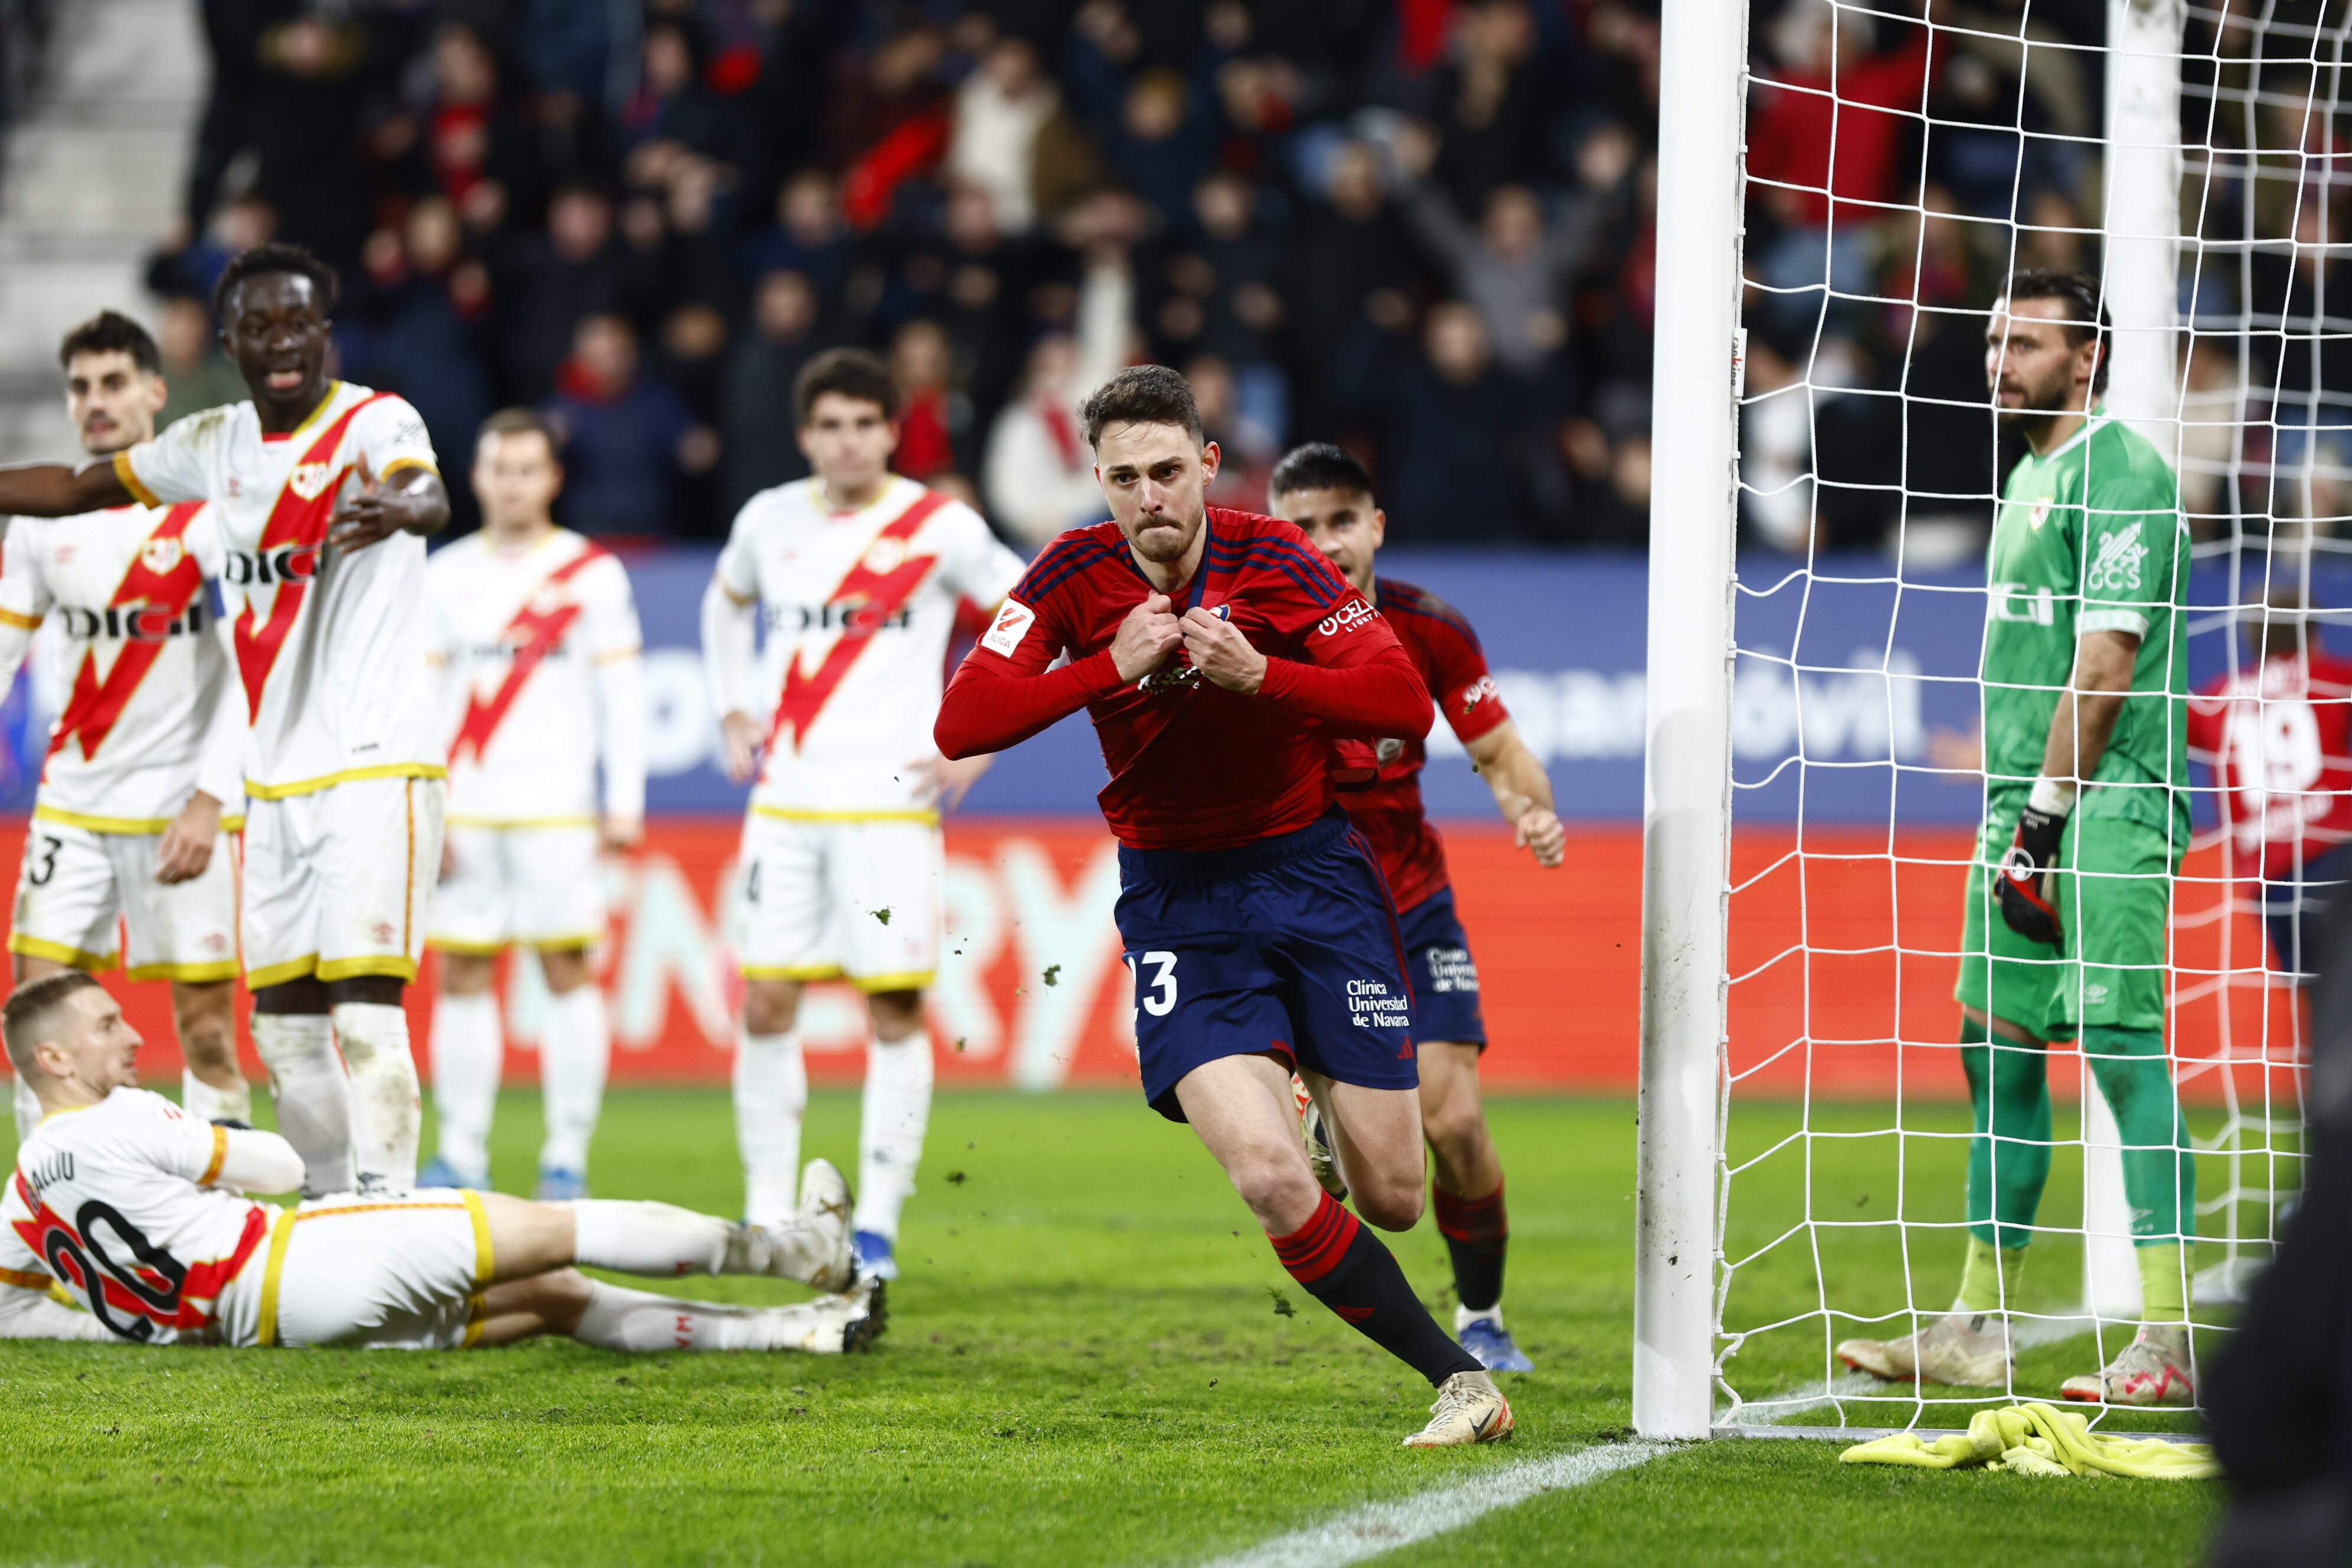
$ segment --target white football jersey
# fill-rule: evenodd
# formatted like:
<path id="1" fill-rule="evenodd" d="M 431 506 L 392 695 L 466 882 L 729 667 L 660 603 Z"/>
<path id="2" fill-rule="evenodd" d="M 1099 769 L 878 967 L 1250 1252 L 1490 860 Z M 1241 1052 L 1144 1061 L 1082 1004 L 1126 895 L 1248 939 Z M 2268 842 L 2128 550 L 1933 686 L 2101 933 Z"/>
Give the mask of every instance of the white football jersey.
<path id="1" fill-rule="evenodd" d="M 206 584 L 222 571 L 222 546 L 211 507 L 184 502 L 164 510 L 134 506 L 58 519 L 14 518 L 0 546 L 0 665 L 12 673 L 34 631 L 47 621 L 62 646 L 52 703 L 57 713 L 34 815 L 103 833 L 161 833 L 201 786 L 233 817 L 242 806 L 241 759 L 245 725 Z"/>
<path id="2" fill-rule="evenodd" d="M 89 1108 L 51 1113 L 23 1143 L 0 1205 L 0 1280 L 31 1289 L 53 1279 L 116 1336 L 140 1343 L 166 1343 L 184 1337 L 241 1345 L 253 1342 L 266 1241 L 278 1209 L 205 1184 L 216 1178 L 227 1147 L 226 1131 L 198 1120 L 154 1092 L 126 1087 Z"/>
<path id="3" fill-rule="evenodd" d="M 753 807 L 866 815 L 927 809 L 930 804 L 909 764 L 938 754 L 931 735 L 943 690 L 945 661 L 960 601 L 991 614 L 1026 567 L 969 507 L 903 477 L 891 476 L 874 503 L 851 513 L 827 511 L 816 479 L 798 481 L 756 494 L 740 511 L 718 566 L 719 581 L 740 599 L 759 599 L 765 625 L 761 683 L 772 724 L 766 759 L 752 797 Z"/>
<path id="4" fill-rule="evenodd" d="M 379 479 L 413 466 L 437 471 L 425 426 L 412 406 L 397 397 L 338 381 L 299 428 L 282 436 L 265 435 L 250 401 L 192 415 L 115 458 L 116 471 L 142 502 L 211 500 L 225 549 L 223 584 L 238 681 L 247 698 L 250 729 L 246 763 L 248 794 L 269 798 L 309 793 L 351 777 L 442 774 L 442 737 L 436 734 L 431 678 L 423 658 L 425 542 L 404 532 L 354 552 L 336 552 L 325 544 L 329 518 L 362 465 Z"/>
<path id="5" fill-rule="evenodd" d="M 449 744 L 449 822 L 467 826 L 587 825 L 597 821 L 597 763 L 603 753 L 606 813 L 632 819 L 644 815 L 645 763 L 642 688 L 632 667 L 625 682 L 613 679 L 616 666 L 637 664 L 642 639 L 628 574 L 617 558 L 574 532 L 560 529 L 529 550 L 505 553 L 479 531 L 437 551 L 428 561 L 428 658 L 442 668 L 442 731 Z"/>

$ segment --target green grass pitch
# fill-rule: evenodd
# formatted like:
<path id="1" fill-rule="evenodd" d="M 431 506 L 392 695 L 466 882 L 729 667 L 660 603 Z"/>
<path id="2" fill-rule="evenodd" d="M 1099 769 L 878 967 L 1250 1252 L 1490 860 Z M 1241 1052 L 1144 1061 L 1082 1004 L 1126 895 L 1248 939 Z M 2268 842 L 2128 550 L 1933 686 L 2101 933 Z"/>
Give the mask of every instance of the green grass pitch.
<path id="1" fill-rule="evenodd" d="M 1628 1417 L 1634 1128 L 1628 1101 L 1501 1099 L 1491 1109 L 1512 1193 L 1511 1322 L 1540 1370 L 1510 1381 L 1519 1439 L 1479 1451 L 1404 1452 L 1397 1440 L 1420 1423 L 1427 1391 L 1291 1284 L 1216 1170 L 1188 1135 L 1125 1095 L 952 1094 L 940 1098 L 887 1338 L 871 1357 L 616 1355 L 561 1342 L 451 1355 L 0 1345 L 7 1562 L 125 1564 L 1186 1564 L 1238 1550 L 1347 1509 L 1621 1437 Z M 2190 1563 L 2215 1506 L 2209 1487 L 1842 1468 L 1827 1443 L 1727 1441 L 1696 1446 L 1579 1489 L 1557 1491 L 1380 1560 L 1383 1563 Z M 616 1091 L 595 1147 L 602 1190 L 733 1213 L 740 1188 L 723 1092 Z M 1861 1141 L 1817 1146 L 1812 1201 L 1826 1213 L 1880 1184 L 1885 1152 Z M 1819 1328 L 1758 1341 L 1738 1375 L 1742 1384 L 1792 1386 L 1822 1373 Z M 1805 1185 L 1769 1162 L 1735 1200 L 1734 1251 L 1771 1236 Z M 1734 1299 L 1760 1316 L 1811 1299 L 1811 1264 L 1776 1252 Z M 502 1102 L 496 1173 L 510 1188 L 527 1181 L 539 1123 L 535 1098 L 516 1093 Z M 1959 1143 L 1924 1139 L 1911 1154 L 1914 1208 L 1956 1207 Z M 1902 1299 L 1882 1248 L 1859 1247 L 1822 1261 L 1838 1297 Z M 809 1147 L 854 1169 L 856 1099 L 821 1091 L 811 1105 Z M 1428 1222 L 1393 1243 L 1424 1297 L 1437 1300 L 1448 1276 Z M 1959 1244 L 1936 1235 L 1916 1249 L 1922 1292 L 1953 1288 Z M 2028 1358 L 2028 1377 L 2075 1371 L 2082 1346 Z M 1963 1109 L 1914 1106 L 1907 1120 L 1931 1131 L 1965 1126 Z M 709 1279 L 705 1293 L 756 1299 L 774 1286 Z M 2040 1283 L 2055 1299 L 2073 1264 L 2053 1256 Z M 1763 1110 L 1734 1134 L 1769 1139 L 1778 1111 Z M 1885 1110 L 1846 1108 L 1853 1126 L 1885 1125 Z"/>

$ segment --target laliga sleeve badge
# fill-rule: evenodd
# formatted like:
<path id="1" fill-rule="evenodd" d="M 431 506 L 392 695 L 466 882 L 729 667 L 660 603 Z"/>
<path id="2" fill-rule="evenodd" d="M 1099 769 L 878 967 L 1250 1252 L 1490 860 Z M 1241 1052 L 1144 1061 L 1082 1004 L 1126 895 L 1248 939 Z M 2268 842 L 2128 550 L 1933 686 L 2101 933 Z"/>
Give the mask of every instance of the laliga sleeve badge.
<path id="1" fill-rule="evenodd" d="M 1008 597 L 1001 605 L 989 629 L 980 639 L 981 646 L 1006 658 L 1011 658 L 1034 622 L 1035 611 Z"/>

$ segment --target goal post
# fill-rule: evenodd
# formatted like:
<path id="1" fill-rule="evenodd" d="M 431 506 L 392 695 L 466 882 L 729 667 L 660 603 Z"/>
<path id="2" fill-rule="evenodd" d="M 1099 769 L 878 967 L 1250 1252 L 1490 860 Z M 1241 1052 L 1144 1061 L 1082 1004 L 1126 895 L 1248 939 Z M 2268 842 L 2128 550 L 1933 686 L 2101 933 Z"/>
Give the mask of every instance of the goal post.
<path id="1" fill-rule="evenodd" d="M 2273 823 L 2318 821 L 2323 760 L 2307 731 L 2316 696 L 2242 670 L 2284 605 L 2299 627 L 2352 623 L 2352 9 L 2304 13 L 2209 0 L 2109 0 L 2089 15 L 1897 0 L 1664 0 L 1662 7 L 1633 1381 L 1633 1426 L 1653 1438 L 1964 1426 L 1978 1407 L 2042 1396 L 2110 1362 L 2139 1328 L 2144 1258 L 2157 1306 L 2176 1306 L 2166 1272 L 2179 1262 L 2193 1363 L 2272 1242 L 2300 1173 L 2304 998 L 2284 952 Z M 2168 752 L 2117 788 L 2184 788 L 2195 807 L 2185 859 L 2103 874 L 2167 891 L 2163 955 L 2066 968 L 2085 1008 L 2094 969 L 2161 973 L 2163 1031 L 2112 1026 L 2144 1065 L 2160 1052 L 2182 1119 L 2129 1146 L 2091 1069 L 2137 1083 L 2065 1038 L 2094 1013 L 2044 1011 L 2050 1102 L 1979 1144 L 1967 1073 L 2001 1084 L 2014 1118 L 2021 1079 L 1961 1027 L 1963 904 L 2016 819 L 2018 719 L 1989 774 L 1983 733 L 1988 690 L 2052 690 L 2069 677 L 1987 678 L 1982 653 L 1993 620 L 2051 622 L 2057 590 L 1987 586 L 1986 545 L 2023 448 L 1998 426 L 1981 377 L 1991 300 L 2026 267 L 2088 274 L 2113 324 L 2105 416 L 2152 444 L 2180 479 L 2174 547 L 2188 562 L 2178 680 L 2210 721 L 2185 781 Z M 1997 1386 L 1874 1382 L 1874 1348 L 1947 1315 L 1956 1301 L 1997 1300 L 2013 1349 Z M 2217 795 L 2223 763 L 2253 793 L 2254 847 Z M 2309 865 L 2330 841 L 2295 827 L 2294 864 Z M 2148 1099 L 2125 1095 L 2126 1126 L 2147 1128 Z M 2012 515 L 2038 529 L 2058 492 Z"/>
<path id="2" fill-rule="evenodd" d="M 1654 469 L 1648 595 L 1642 989 L 1633 1426 L 1646 1436 L 1703 1438 L 1711 1428 L 1717 1260 L 1717 1083 L 1726 1014 L 1726 892 L 1730 823 L 1729 722 L 1739 339 L 1741 148 L 1747 34 L 1745 0 L 1665 0 L 1662 19 L 1661 125 L 1652 450 L 1672 456 Z"/>

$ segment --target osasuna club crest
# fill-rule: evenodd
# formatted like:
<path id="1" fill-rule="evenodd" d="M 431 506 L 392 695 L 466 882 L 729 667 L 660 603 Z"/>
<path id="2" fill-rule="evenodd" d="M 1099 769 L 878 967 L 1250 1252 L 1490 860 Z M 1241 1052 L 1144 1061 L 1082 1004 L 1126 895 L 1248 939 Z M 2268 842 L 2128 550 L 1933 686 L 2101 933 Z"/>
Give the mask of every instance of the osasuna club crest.
<path id="1" fill-rule="evenodd" d="M 303 462 L 295 464 L 289 474 L 289 485 L 299 498 L 307 501 L 314 500 L 326 489 L 333 472 L 333 466 L 327 462 Z"/>
<path id="2" fill-rule="evenodd" d="M 157 576 L 168 575 L 180 564 L 185 555 L 183 542 L 176 536 L 149 538 L 141 548 L 141 562 L 147 571 Z"/>

